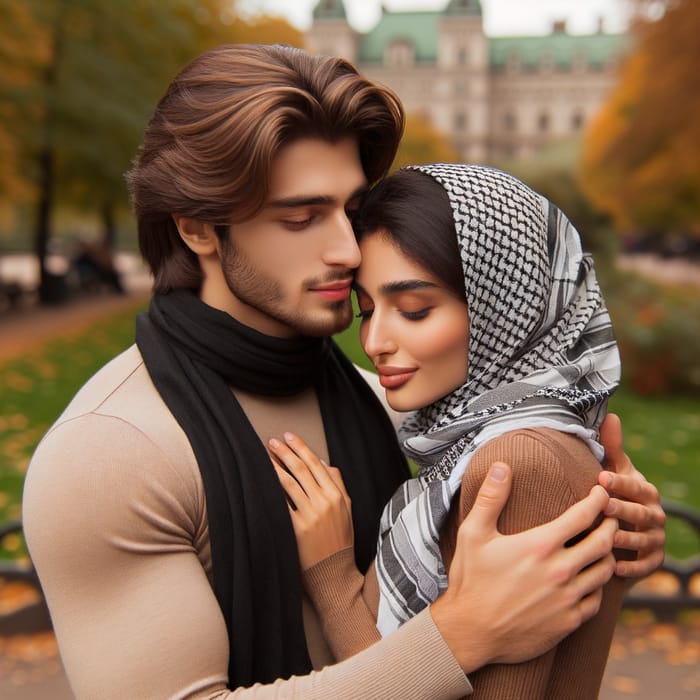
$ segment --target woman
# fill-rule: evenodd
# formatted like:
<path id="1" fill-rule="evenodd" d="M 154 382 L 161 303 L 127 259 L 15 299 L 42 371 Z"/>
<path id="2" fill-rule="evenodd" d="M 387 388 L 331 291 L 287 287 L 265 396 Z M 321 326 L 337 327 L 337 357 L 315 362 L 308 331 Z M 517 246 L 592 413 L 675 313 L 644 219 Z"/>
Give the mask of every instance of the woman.
<path id="1" fill-rule="evenodd" d="M 489 466 L 498 459 L 510 463 L 514 472 L 513 493 L 498 525 L 502 533 L 515 533 L 550 520 L 587 494 L 598 479 L 603 452 L 597 434 L 606 411 L 607 399 L 620 382 L 619 354 L 589 256 L 582 254 L 578 235 L 564 215 L 551 203 L 505 172 L 479 166 L 448 164 L 402 169 L 371 191 L 354 221 L 363 258 L 356 280 L 363 349 L 374 364 L 391 408 L 410 413 L 398 431 L 405 452 L 418 466 L 418 476 L 399 489 L 383 512 L 376 566 L 363 578 L 355 569 L 350 550 L 349 504 L 337 472 L 328 470 L 329 479 L 299 438 L 287 436 L 288 447 L 275 440 L 270 448 L 296 479 L 279 468 L 280 480 L 290 499 L 307 587 L 324 620 L 326 636 L 340 658 L 352 654 L 397 627 L 435 599 L 445 589 L 457 528 L 468 512 Z M 488 666 L 470 677 L 477 698 L 597 698 L 624 589 L 623 579 L 615 577 L 606 587 L 600 613 L 545 655 L 524 664 Z M 320 531 L 307 533 L 300 523 L 316 483 L 336 497 L 338 517 Z"/>

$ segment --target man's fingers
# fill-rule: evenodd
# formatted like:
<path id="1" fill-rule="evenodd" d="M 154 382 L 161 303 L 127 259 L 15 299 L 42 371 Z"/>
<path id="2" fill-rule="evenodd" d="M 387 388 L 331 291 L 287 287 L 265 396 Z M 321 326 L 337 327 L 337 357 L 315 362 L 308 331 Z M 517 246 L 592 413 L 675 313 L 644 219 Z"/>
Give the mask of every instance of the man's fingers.
<path id="1" fill-rule="evenodd" d="M 665 525 L 666 515 L 661 505 L 642 505 L 637 502 L 633 502 L 611 498 L 605 513 L 629 524 L 638 530 L 663 529 Z"/>
<path id="2" fill-rule="evenodd" d="M 557 518 L 536 528 L 555 533 L 557 547 L 562 546 L 570 540 L 592 527 L 608 504 L 609 497 L 605 489 L 596 484 L 591 490 L 588 496 L 567 509 L 564 513 Z"/>
<path id="3" fill-rule="evenodd" d="M 664 558 L 664 550 L 657 548 L 636 560 L 621 560 L 616 563 L 616 574 L 621 577 L 626 578 L 642 578 L 657 570 L 663 564 Z"/>
<path id="4" fill-rule="evenodd" d="M 497 522 L 503 508 L 509 497 L 512 483 L 512 473 L 510 467 L 504 463 L 497 462 L 492 464 L 480 488 L 471 511 L 460 526 L 459 531 L 470 535 L 490 535 L 497 532 Z"/>
<path id="5" fill-rule="evenodd" d="M 622 473 L 630 471 L 632 466 L 630 461 L 624 451 L 623 445 L 622 426 L 619 416 L 613 413 L 609 413 L 601 425 L 600 432 L 600 442 L 604 448 L 605 454 L 605 463 L 607 468 L 618 473 Z"/>
<path id="6" fill-rule="evenodd" d="M 577 578 L 577 584 L 581 597 L 579 605 L 579 611 L 581 615 L 581 622 L 588 620 L 598 612 L 602 598 L 602 588 L 610 579 L 615 571 L 616 563 L 613 554 L 608 554 L 581 572 Z"/>
<path id="7" fill-rule="evenodd" d="M 566 575 L 566 571 L 579 572 L 610 554 L 613 548 L 615 535 L 618 530 L 618 521 L 612 518 L 605 518 L 600 524 L 572 546 L 562 549 L 559 556 L 561 562 L 565 563 L 562 570 L 562 575 Z"/>

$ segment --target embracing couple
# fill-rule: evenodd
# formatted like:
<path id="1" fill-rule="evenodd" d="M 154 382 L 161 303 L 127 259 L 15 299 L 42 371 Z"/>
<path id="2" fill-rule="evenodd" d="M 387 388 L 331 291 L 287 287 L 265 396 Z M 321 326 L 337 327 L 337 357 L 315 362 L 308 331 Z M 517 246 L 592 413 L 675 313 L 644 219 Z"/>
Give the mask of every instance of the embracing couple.
<path id="1" fill-rule="evenodd" d="M 606 414 L 606 400 L 619 382 L 619 356 L 591 262 L 562 211 L 519 181 L 492 168 L 453 164 L 422 166 L 387 176 L 403 131 L 403 109 L 394 93 L 365 79 L 347 62 L 286 47 L 241 45 L 216 48 L 193 60 L 171 83 L 150 120 L 128 181 L 138 225 L 141 251 L 155 278 L 150 310 L 137 318 L 136 342 L 87 382 L 39 444 L 27 473 L 23 506 L 26 537 L 50 610 L 64 666 L 76 698 L 327 698 L 596 697 L 625 584 L 653 571 L 663 561 L 664 519 L 657 490 L 636 471 L 623 452 L 619 420 Z M 352 287 L 357 291 L 362 345 L 378 374 L 357 370 L 330 338 L 352 322 Z"/>

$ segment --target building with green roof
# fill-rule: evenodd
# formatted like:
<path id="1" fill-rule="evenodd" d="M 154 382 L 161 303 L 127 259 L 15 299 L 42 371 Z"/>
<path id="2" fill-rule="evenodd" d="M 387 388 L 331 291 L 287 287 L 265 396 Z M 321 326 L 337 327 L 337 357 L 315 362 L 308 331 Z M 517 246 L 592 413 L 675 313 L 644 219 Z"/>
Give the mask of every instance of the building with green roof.
<path id="1" fill-rule="evenodd" d="M 579 134 L 604 101 L 617 80 L 617 68 L 628 46 L 628 35 L 606 33 L 601 22 L 596 34 L 569 35 L 564 22 L 555 22 L 549 35 L 492 37 L 485 35 L 480 0 L 448 0 L 442 10 L 393 12 L 384 8 L 377 24 L 366 33 L 358 33 L 348 24 L 343 0 L 320 0 L 314 9 L 312 25 L 306 36 L 308 48 L 315 53 L 340 55 L 351 61 L 367 76 L 396 90 L 408 112 L 424 115 L 447 136 L 462 158 L 477 163 L 530 155 L 544 145 Z"/>

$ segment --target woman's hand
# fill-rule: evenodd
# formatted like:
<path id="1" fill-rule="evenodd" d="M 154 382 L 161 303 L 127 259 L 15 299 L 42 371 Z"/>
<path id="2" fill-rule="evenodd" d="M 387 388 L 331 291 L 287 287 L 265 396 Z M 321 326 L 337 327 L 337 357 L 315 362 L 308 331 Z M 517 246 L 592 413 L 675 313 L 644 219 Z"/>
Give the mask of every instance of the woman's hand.
<path id="1" fill-rule="evenodd" d="M 661 505 L 659 492 L 633 465 L 623 449 L 621 422 L 617 415 L 609 413 L 601 426 L 600 439 L 605 449 L 606 471 L 600 472 L 599 483 L 612 495 L 605 513 L 631 525 L 631 530 L 619 529 L 615 536 L 614 547 L 638 552 L 636 560 L 617 560 L 616 575 L 631 578 L 641 578 L 652 573 L 663 563 L 665 540 L 665 514 Z"/>
<path id="2" fill-rule="evenodd" d="M 275 465 L 280 482 L 288 497 L 290 515 L 296 538 L 302 570 L 306 570 L 336 552 L 353 546 L 353 531 L 350 498 L 345 488 L 340 472 L 337 468 L 329 466 L 314 453 L 301 438 L 291 433 L 284 433 L 285 442 L 275 439 L 269 441 L 269 449 L 278 462 L 284 466 Z"/>

